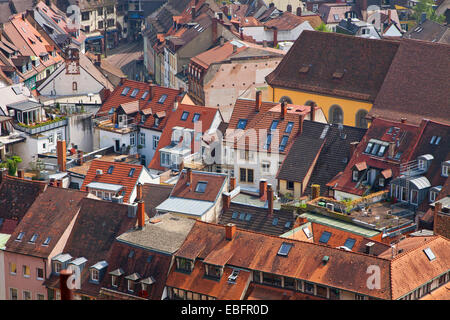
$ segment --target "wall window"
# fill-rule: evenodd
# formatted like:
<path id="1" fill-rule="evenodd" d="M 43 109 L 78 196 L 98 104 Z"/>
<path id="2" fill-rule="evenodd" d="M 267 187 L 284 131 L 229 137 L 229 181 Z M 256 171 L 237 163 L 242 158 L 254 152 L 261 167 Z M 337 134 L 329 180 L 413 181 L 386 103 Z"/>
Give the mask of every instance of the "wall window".
<path id="1" fill-rule="evenodd" d="M 253 169 L 240 168 L 240 180 L 241 182 L 252 183 L 254 182 L 254 173 Z"/>
<path id="2" fill-rule="evenodd" d="M 182 271 L 191 272 L 193 267 L 193 265 L 192 261 L 187 259 L 181 258 L 177 258 L 177 269 Z"/>
<path id="3" fill-rule="evenodd" d="M 96 269 L 91 269 L 91 280 L 95 281 L 99 281 L 99 271 Z"/>
<path id="4" fill-rule="evenodd" d="M 127 283 L 127 287 L 128 291 L 133 292 L 134 290 L 134 286 L 135 284 L 133 280 L 128 280 Z"/>
<path id="5" fill-rule="evenodd" d="M 287 181 L 286 185 L 287 184 L 286 188 L 289 190 L 294 190 L 294 181 Z"/>
<path id="6" fill-rule="evenodd" d="M 11 263 L 9 264 L 10 266 L 10 274 L 15 275 L 16 275 L 17 271 L 17 267 L 15 263 Z"/>
<path id="7" fill-rule="evenodd" d="M 153 136 L 153 149 L 156 150 L 158 145 L 159 140 L 159 136 Z"/>
<path id="8" fill-rule="evenodd" d="M 295 279 L 287 277 L 285 277 L 284 280 L 284 288 L 293 289 L 295 289 Z"/>
<path id="9" fill-rule="evenodd" d="M 30 278 L 31 273 L 30 272 L 30 267 L 25 265 L 23 265 L 23 276 L 26 278 Z"/>
<path id="10" fill-rule="evenodd" d="M 221 266 L 209 265 L 207 263 L 206 268 L 206 274 L 211 277 L 218 278 L 218 279 L 222 276 L 223 268 L 219 267 Z"/>
<path id="11" fill-rule="evenodd" d="M 24 289 L 23 294 L 23 300 L 31 300 L 31 292 L 29 291 L 25 291 Z"/>
<path id="12" fill-rule="evenodd" d="M 314 284 L 307 282 L 305 282 L 304 285 L 304 290 L 305 292 L 310 294 L 314 294 Z"/>
<path id="13" fill-rule="evenodd" d="M 363 128 L 368 128 L 368 122 L 366 118 L 366 117 L 368 113 L 366 110 L 360 110 L 356 113 L 356 117 L 355 121 L 356 127 Z"/>
<path id="14" fill-rule="evenodd" d="M 341 107 L 337 105 L 332 105 L 329 111 L 329 122 L 335 124 L 342 124 L 343 122 L 343 112 Z"/>
<path id="15" fill-rule="evenodd" d="M 448 177 L 449 165 L 445 164 L 443 164 L 442 167 L 442 176 L 447 177 Z"/>
<path id="16" fill-rule="evenodd" d="M 72 89 L 73 91 L 77 91 L 77 82 L 74 81 L 72 84 Z"/>
<path id="17" fill-rule="evenodd" d="M 139 133 L 139 145 L 143 146 L 144 148 L 145 144 L 145 133 Z"/>
<path id="18" fill-rule="evenodd" d="M 135 146 L 136 142 L 136 133 L 134 132 L 130 134 L 130 144 L 131 146 Z"/>
<path id="19" fill-rule="evenodd" d="M 170 155 L 169 153 L 161 152 L 161 165 L 164 166 L 169 166 L 170 164 Z"/>
<path id="20" fill-rule="evenodd" d="M 60 262 L 56 261 L 54 262 L 53 263 L 53 269 L 55 273 L 59 273 L 61 270 L 62 266 Z"/>
<path id="21" fill-rule="evenodd" d="M 36 276 L 37 280 L 43 280 L 44 278 L 44 273 L 42 268 L 36 268 Z"/>
<path id="22" fill-rule="evenodd" d="M 354 182 L 358 181 L 359 177 L 359 172 L 357 170 L 353 170 L 352 175 L 352 181 L 356 181 Z"/>
<path id="23" fill-rule="evenodd" d="M 411 189 L 411 202 L 412 204 L 416 204 L 417 206 L 418 202 L 418 191 L 413 189 L 412 191 Z"/>
<path id="24" fill-rule="evenodd" d="M 436 191 L 432 190 L 430 192 L 430 202 L 435 202 L 436 200 L 436 198 L 438 194 Z"/>
<path id="25" fill-rule="evenodd" d="M 318 296 L 326 298 L 327 296 L 327 288 L 323 286 L 317 285 L 316 286 L 317 296 Z"/>
<path id="26" fill-rule="evenodd" d="M 407 188 L 403 187 L 400 187 L 400 200 L 404 202 L 407 202 L 408 200 L 408 195 Z"/>
<path id="27" fill-rule="evenodd" d="M 269 173 L 270 171 L 270 162 L 262 162 L 262 171 L 265 173 Z"/>
<path id="28" fill-rule="evenodd" d="M 40 293 L 36 294 L 36 299 L 39 300 L 45 300 L 45 296 L 42 294 L 38 294 Z"/>
<path id="29" fill-rule="evenodd" d="M 10 300 L 18 300 L 18 290 L 14 288 L 10 288 Z"/>
<path id="30" fill-rule="evenodd" d="M 263 273 L 263 284 L 267 284 L 269 285 L 281 287 L 281 277 L 277 275 L 267 273 Z"/>
<path id="31" fill-rule="evenodd" d="M 118 285 L 117 276 L 112 276 L 111 279 L 111 283 L 112 287 L 117 287 Z"/>
<path id="32" fill-rule="evenodd" d="M 385 179 L 382 177 L 379 178 L 379 184 L 378 182 L 379 186 L 384 187 L 385 185 Z"/>

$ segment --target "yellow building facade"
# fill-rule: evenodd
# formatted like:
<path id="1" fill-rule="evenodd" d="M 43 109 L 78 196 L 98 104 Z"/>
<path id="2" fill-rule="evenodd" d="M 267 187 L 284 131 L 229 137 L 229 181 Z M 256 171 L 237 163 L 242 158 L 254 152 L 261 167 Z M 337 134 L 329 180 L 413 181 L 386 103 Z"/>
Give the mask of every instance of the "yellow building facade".
<path id="1" fill-rule="evenodd" d="M 287 99 L 288 103 L 303 105 L 308 105 L 312 102 L 316 102 L 317 106 L 321 107 L 329 123 L 341 123 L 345 125 L 364 128 L 369 127 L 365 117 L 370 110 L 373 104 L 370 102 L 337 97 L 318 94 L 316 93 L 297 90 L 273 87 L 269 86 L 268 95 L 272 101 L 277 102 Z"/>

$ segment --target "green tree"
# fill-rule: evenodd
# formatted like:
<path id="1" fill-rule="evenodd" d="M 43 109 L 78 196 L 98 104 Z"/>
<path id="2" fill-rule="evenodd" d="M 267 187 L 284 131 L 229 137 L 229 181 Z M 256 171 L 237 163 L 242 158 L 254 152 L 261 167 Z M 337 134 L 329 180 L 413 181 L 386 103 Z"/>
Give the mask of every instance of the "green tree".
<path id="1" fill-rule="evenodd" d="M 413 9 L 413 13 L 412 15 L 414 19 L 415 19 L 417 23 L 420 23 L 422 17 L 422 13 L 425 13 L 428 20 L 431 20 L 439 23 L 443 23 L 445 19 L 445 16 L 443 15 L 438 16 L 435 11 L 433 7 L 435 4 L 433 0 L 419 0 L 419 2 Z"/>
<path id="2" fill-rule="evenodd" d="M 328 26 L 325 26 L 327 25 L 323 22 L 314 30 L 318 31 L 327 32 L 331 32 L 331 31 Z"/>
<path id="3" fill-rule="evenodd" d="M 0 163 L 0 167 L 9 169 L 8 170 L 8 174 L 11 176 L 15 176 L 17 172 L 18 167 L 18 163 L 22 163 L 22 159 L 18 156 L 12 156 L 12 157 L 8 159 L 4 162 Z"/>

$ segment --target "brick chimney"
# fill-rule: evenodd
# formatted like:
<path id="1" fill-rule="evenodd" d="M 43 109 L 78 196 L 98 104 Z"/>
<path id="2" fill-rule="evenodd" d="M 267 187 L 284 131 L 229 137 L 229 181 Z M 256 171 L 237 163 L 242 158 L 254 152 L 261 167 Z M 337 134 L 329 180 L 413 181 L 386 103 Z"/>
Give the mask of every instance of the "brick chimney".
<path id="1" fill-rule="evenodd" d="M 403 118 L 405 117 L 401 118 L 401 123 L 404 123 L 402 124 L 406 123 L 407 119 L 408 118 Z"/>
<path id="2" fill-rule="evenodd" d="M 260 198 L 264 196 L 267 192 L 267 180 L 265 179 L 261 179 L 259 183 L 259 196 Z"/>
<path id="3" fill-rule="evenodd" d="M 359 143 L 358 141 L 353 141 L 355 142 L 351 142 L 350 145 L 350 149 L 349 160 L 351 159 L 354 154 L 357 147 Z"/>
<path id="4" fill-rule="evenodd" d="M 256 90 L 256 94 L 255 107 L 257 112 L 259 112 L 261 108 L 262 101 L 261 97 L 262 95 L 262 91 L 258 90 L 257 92 Z"/>
<path id="5" fill-rule="evenodd" d="M 223 202 L 223 209 L 222 213 L 223 212 L 227 211 L 230 207 L 231 201 L 231 197 L 232 196 L 223 194 L 222 196 Z"/>
<path id="6" fill-rule="evenodd" d="M 317 104 L 314 102 L 312 102 L 310 106 L 310 119 L 311 121 L 315 121 L 315 117 L 316 109 Z"/>
<path id="7" fill-rule="evenodd" d="M 301 7 L 297 7 L 296 14 L 297 16 L 301 16 L 302 14 L 302 8 Z"/>
<path id="8" fill-rule="evenodd" d="M 154 84 L 152 83 L 150 83 L 149 88 L 149 100 L 153 100 L 154 96 Z"/>
<path id="9" fill-rule="evenodd" d="M 287 111 L 287 108 L 286 103 L 287 102 L 283 101 L 281 103 L 281 119 L 285 119 Z"/>
<path id="10" fill-rule="evenodd" d="M 267 186 L 267 195 L 268 207 L 268 211 L 270 215 L 273 214 L 273 191 L 272 186 L 273 185 L 269 184 Z"/>
<path id="11" fill-rule="evenodd" d="M 287 5 L 287 12 L 293 13 L 292 12 L 292 5 L 288 4 L 290 5 Z"/>
<path id="12" fill-rule="evenodd" d="M 236 187 L 236 179 L 233 175 L 233 177 L 230 177 L 229 184 L 229 192 L 233 191 Z"/>
<path id="13" fill-rule="evenodd" d="M 66 159 L 67 155 L 66 150 L 66 141 L 64 140 L 58 140 L 57 143 L 57 160 L 59 171 L 64 172 L 66 171 Z"/>
<path id="14" fill-rule="evenodd" d="M 73 293 L 71 289 L 69 289 L 67 285 L 69 277 L 73 274 L 71 270 L 64 269 L 66 270 L 61 270 L 59 278 L 60 286 L 60 292 L 61 300 L 73 300 Z"/>
<path id="15" fill-rule="evenodd" d="M 303 130 L 303 124 L 305 116 L 306 115 L 301 114 L 299 117 L 299 128 L 298 135 L 301 135 Z"/>
<path id="16" fill-rule="evenodd" d="M 226 240 L 231 241 L 233 238 L 236 232 L 236 225 L 231 223 L 227 223 L 229 224 L 225 225 L 225 236 Z"/>
<path id="17" fill-rule="evenodd" d="M 195 20 L 196 14 L 196 8 L 197 7 L 193 6 L 191 8 L 191 19 L 192 21 Z"/>
<path id="18" fill-rule="evenodd" d="M 17 176 L 22 179 L 24 179 L 24 169 L 18 169 L 17 172 Z"/>
<path id="19" fill-rule="evenodd" d="M 213 18 L 212 21 L 212 40 L 211 38 L 212 43 L 214 43 L 218 37 L 218 22 L 216 18 Z"/>
<path id="20" fill-rule="evenodd" d="M 438 215 L 442 210 L 442 203 L 438 202 L 436 202 L 434 208 L 434 214 L 433 225 L 433 229 L 434 235 L 437 235 L 438 233 L 438 226 L 439 224 L 438 219 L 439 221 Z"/>
<path id="21" fill-rule="evenodd" d="M 187 168 L 187 173 L 186 171 L 187 176 L 187 180 L 186 184 L 189 186 L 191 186 L 192 182 L 192 170 L 191 168 Z"/>

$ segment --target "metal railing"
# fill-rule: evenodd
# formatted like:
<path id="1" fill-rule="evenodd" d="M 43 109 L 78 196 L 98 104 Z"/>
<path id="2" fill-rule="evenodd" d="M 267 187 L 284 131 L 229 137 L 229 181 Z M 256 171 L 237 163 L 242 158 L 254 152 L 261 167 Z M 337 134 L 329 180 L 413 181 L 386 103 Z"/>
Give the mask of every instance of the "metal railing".
<path id="1" fill-rule="evenodd" d="M 36 134 L 67 125 L 67 119 L 61 119 L 61 120 L 49 123 L 49 124 L 33 127 L 26 127 L 22 126 L 17 123 L 13 122 L 13 127 L 18 130 L 27 133 L 31 135 Z"/>

